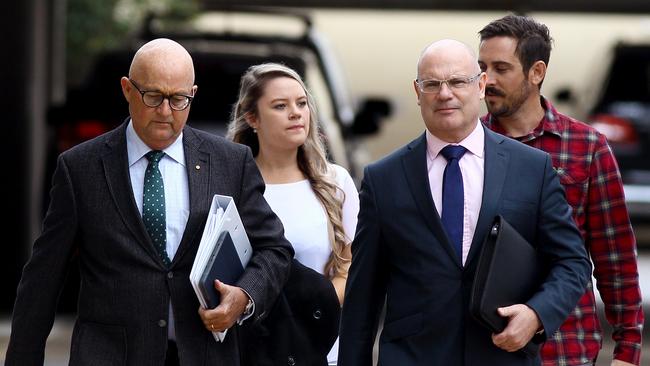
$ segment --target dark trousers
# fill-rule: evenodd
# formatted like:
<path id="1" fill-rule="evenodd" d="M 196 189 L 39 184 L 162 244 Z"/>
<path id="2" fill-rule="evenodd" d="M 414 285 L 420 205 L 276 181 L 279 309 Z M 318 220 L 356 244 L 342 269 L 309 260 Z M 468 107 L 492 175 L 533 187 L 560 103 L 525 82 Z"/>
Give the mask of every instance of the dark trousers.
<path id="1" fill-rule="evenodd" d="M 176 343 L 175 341 L 169 340 L 166 355 L 165 362 L 165 366 L 179 366 L 178 347 L 177 349 Z"/>

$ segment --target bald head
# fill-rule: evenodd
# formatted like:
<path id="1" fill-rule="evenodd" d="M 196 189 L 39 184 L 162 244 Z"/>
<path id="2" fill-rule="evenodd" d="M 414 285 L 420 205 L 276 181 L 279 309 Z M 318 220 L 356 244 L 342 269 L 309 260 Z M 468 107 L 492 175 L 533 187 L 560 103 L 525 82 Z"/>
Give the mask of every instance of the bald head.
<path id="1" fill-rule="evenodd" d="M 192 59 L 187 50 L 175 41 L 161 38 L 148 42 L 137 51 L 132 61 L 128 77 L 122 77 L 120 81 L 123 93 L 129 105 L 129 111 L 133 127 L 136 133 L 147 146 L 155 150 L 163 150 L 172 144 L 180 135 L 187 121 L 191 103 L 197 91 L 197 87 L 194 83 L 194 69 Z M 184 104 L 179 108 L 179 100 Z"/>
<path id="2" fill-rule="evenodd" d="M 450 39 L 444 39 L 432 43 L 425 48 L 421 53 L 417 66 L 417 75 L 418 79 L 425 79 L 428 77 L 422 77 L 423 69 L 429 66 L 432 61 L 438 64 L 444 64 L 453 65 L 457 68 L 464 68 L 468 74 L 477 74 L 480 70 L 476 54 L 468 45 L 458 41 Z"/>
<path id="3" fill-rule="evenodd" d="M 151 41 L 143 45 L 136 53 L 132 61 L 129 71 L 129 77 L 136 80 L 152 71 L 173 71 L 184 74 L 187 79 L 187 83 L 191 86 L 194 82 L 194 68 L 192 58 L 185 48 L 178 43 L 172 40 L 164 38 L 160 38 Z"/>
<path id="4" fill-rule="evenodd" d="M 472 49 L 463 43 L 453 40 L 446 39 L 432 43 L 423 50 L 418 61 L 417 72 L 417 78 L 413 84 L 424 122 L 429 132 L 443 141 L 455 143 L 460 142 L 476 129 L 480 110 L 480 101 L 484 96 L 486 75 L 481 73 L 476 56 Z M 437 87 L 423 88 L 422 85 L 432 85 Z"/>

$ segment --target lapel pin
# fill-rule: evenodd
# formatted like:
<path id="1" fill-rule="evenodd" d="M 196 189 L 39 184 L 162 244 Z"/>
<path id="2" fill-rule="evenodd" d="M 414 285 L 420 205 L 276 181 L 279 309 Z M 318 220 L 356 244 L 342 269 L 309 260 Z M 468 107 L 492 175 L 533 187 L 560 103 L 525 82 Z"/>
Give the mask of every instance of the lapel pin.
<path id="1" fill-rule="evenodd" d="M 201 168 L 201 166 L 197 164 L 196 166 L 195 164 L 195 169 L 198 170 L 202 169 Z"/>

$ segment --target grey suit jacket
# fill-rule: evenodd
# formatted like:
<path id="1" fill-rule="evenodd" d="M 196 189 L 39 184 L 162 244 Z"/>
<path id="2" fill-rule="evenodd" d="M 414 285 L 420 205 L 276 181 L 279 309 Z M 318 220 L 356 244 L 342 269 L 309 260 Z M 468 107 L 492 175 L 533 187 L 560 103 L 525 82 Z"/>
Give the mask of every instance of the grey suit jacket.
<path id="1" fill-rule="evenodd" d="M 181 365 L 239 365 L 238 327 L 231 329 L 223 344 L 218 344 L 203 326 L 198 313 L 199 304 L 188 280 L 213 193 L 233 196 L 254 250 L 250 263 L 237 284 L 254 299 L 256 306 L 251 322 L 263 318 L 288 277 L 293 250 L 284 237 L 282 224 L 263 199 L 264 183 L 248 148 L 185 126 L 183 137 L 189 186 L 190 214 L 179 248 L 169 268 L 159 259 L 149 238 L 134 200 L 129 175 L 124 123 L 116 129 L 64 152 L 59 158 L 51 189 L 51 202 L 44 221 L 42 234 L 34 243 L 32 255 L 23 271 L 13 312 L 12 331 L 5 365 L 42 365 L 45 342 L 53 324 L 58 297 L 72 256 L 77 256 L 81 275 L 77 320 L 73 332 L 70 359 L 70 365 L 163 365 L 167 345 L 167 326 L 170 299 L 174 313 L 176 337 Z"/>
<path id="2" fill-rule="evenodd" d="M 356 235 L 352 245 L 352 262 L 347 283 L 341 323 L 339 366 L 371 366 L 373 342 L 381 306 L 386 298 L 385 322 L 379 343 L 379 366 L 453 365 L 458 366 L 531 366 L 540 364 L 540 359 L 503 351 L 492 344 L 491 333 L 469 315 L 469 300 L 482 242 L 496 215 L 501 214 L 523 236 L 534 245 L 547 266 L 545 281 L 526 304 L 536 311 L 547 335 L 552 334 L 575 306 L 589 279 L 591 267 L 579 233 L 571 217 L 571 212 L 548 154 L 485 129 L 484 192 L 476 229 L 467 260 L 463 266 L 448 240 L 431 196 L 426 161 L 426 140 L 424 135 L 380 161 L 366 168 L 360 192 L 360 211 Z"/>

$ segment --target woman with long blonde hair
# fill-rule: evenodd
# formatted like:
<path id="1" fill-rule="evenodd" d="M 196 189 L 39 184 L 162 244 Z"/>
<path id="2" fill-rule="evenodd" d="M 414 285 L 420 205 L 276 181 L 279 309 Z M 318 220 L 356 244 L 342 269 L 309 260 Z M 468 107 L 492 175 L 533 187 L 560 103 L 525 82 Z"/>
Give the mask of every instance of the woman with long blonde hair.
<path id="1" fill-rule="evenodd" d="M 280 64 L 268 63 L 253 66 L 242 76 L 238 101 L 234 107 L 227 135 L 233 141 L 248 145 L 251 149 L 266 184 L 265 199 L 284 224 L 286 238 L 294 245 L 295 259 L 331 280 L 341 305 L 343 304 L 346 280 L 351 258 L 350 244 L 354 235 L 359 207 L 358 192 L 350 175 L 343 167 L 328 162 L 319 131 L 314 102 L 300 76 L 292 69 Z M 338 348 L 338 339 L 327 358 L 330 364 L 335 364 Z"/>

